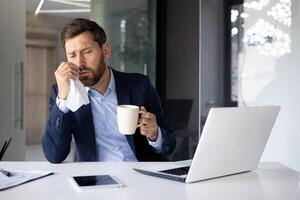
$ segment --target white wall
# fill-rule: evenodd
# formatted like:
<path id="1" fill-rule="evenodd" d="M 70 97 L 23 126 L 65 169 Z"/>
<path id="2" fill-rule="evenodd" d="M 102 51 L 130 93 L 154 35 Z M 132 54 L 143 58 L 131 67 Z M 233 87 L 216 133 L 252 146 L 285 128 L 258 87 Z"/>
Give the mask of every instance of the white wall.
<path id="1" fill-rule="evenodd" d="M 24 107 L 25 103 L 25 99 L 22 93 L 25 88 L 24 84 L 25 82 L 24 78 L 26 73 L 25 56 L 25 4 L 23 0 L 18 0 L 14 1 L 8 0 L 0 0 L 0 25 L 1 29 L 0 34 L 0 42 L 1 46 L 0 53 L 0 67 L 1 71 L 0 76 L 0 89 L 1 93 L 0 102 L 0 144 L 2 148 L 4 141 L 12 137 L 12 142 L 8 148 L 3 160 L 25 160 L 25 125 L 24 127 L 26 110 Z M 22 68 L 23 65 L 23 73 L 16 73 L 18 68 Z"/>

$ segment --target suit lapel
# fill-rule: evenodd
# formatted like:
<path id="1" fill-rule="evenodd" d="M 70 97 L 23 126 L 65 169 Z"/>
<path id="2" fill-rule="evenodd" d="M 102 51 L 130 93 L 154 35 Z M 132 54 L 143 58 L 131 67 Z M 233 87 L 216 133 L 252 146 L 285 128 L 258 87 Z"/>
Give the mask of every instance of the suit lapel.
<path id="1" fill-rule="evenodd" d="M 115 81 L 115 85 L 117 97 L 118 105 L 123 105 L 130 104 L 130 92 L 128 86 L 128 84 L 125 79 L 123 74 L 114 70 L 111 67 L 111 69 L 113 72 L 114 77 Z M 134 135 L 126 135 L 126 138 L 131 148 L 135 155 Z"/>
<path id="2" fill-rule="evenodd" d="M 130 104 L 129 88 L 128 87 L 126 80 L 124 79 L 124 75 L 123 75 L 119 72 L 116 71 L 112 69 L 115 81 L 115 85 L 117 97 L 118 105 L 129 104 Z"/>

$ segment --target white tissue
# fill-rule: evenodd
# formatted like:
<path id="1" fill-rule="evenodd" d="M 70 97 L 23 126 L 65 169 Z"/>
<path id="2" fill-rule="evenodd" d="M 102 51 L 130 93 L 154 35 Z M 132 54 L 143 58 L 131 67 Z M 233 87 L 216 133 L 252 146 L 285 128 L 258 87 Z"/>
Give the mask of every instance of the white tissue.
<path id="1" fill-rule="evenodd" d="M 89 100 L 86 88 L 84 86 L 79 79 L 73 80 L 74 79 L 70 79 L 70 90 L 68 96 L 66 100 L 66 105 L 70 110 L 74 112 L 80 108 L 81 106 L 89 104 Z"/>

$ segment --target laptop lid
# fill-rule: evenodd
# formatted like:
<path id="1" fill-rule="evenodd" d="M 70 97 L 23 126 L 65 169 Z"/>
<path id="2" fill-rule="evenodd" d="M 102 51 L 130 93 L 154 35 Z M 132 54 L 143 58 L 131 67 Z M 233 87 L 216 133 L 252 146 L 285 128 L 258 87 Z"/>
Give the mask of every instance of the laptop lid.
<path id="1" fill-rule="evenodd" d="M 210 109 L 206 122 L 204 127 L 189 171 L 185 181 L 187 183 L 238 173 L 256 169 L 280 109 L 280 106 L 265 106 L 263 107 L 248 107 L 214 108 Z"/>
<path id="2" fill-rule="evenodd" d="M 167 163 L 160 165 L 152 166 L 146 169 L 133 169 L 139 172 L 148 175 L 189 183 L 203 180 L 235 174 L 252 170 L 256 168 L 263 152 L 265 146 L 273 127 L 280 109 L 280 106 L 265 106 L 263 107 L 242 107 L 212 108 L 209 113 L 192 161 L 183 161 Z M 186 166 L 190 166 L 187 175 L 174 175 L 177 173 L 169 173 L 169 171 L 176 171 Z"/>

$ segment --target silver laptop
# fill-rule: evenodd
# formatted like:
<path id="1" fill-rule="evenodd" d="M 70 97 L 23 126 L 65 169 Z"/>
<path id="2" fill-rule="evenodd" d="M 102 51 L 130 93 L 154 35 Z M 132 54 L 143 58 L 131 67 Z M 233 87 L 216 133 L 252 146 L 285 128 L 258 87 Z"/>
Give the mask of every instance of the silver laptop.
<path id="1" fill-rule="evenodd" d="M 146 169 L 141 169 L 133 168 L 138 172 L 149 175 L 173 180 L 188 183 L 245 172 L 256 169 L 280 109 L 280 106 L 266 106 L 262 107 L 246 107 L 214 108 L 210 109 L 203 131 L 193 158 L 189 163 L 185 162 L 171 162 L 171 164 L 156 166 Z"/>

